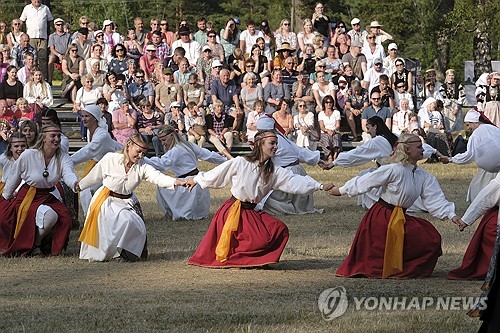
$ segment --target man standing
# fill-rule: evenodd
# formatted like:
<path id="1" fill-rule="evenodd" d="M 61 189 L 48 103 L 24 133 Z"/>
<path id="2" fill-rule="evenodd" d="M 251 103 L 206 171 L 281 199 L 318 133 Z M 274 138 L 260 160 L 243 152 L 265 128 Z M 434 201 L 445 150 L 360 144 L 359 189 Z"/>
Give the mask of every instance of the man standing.
<path id="1" fill-rule="evenodd" d="M 361 81 L 364 77 L 365 73 L 367 69 L 367 60 L 364 54 L 361 53 L 361 49 L 363 45 L 360 41 L 353 41 L 350 48 L 350 52 L 346 54 L 342 58 L 342 63 L 349 63 L 353 70 L 353 74 Z"/>
<path id="2" fill-rule="evenodd" d="M 366 39 L 367 33 L 367 31 L 361 28 L 360 19 L 356 18 L 355 18 L 351 20 L 351 24 L 352 30 L 350 30 L 347 34 L 350 36 L 351 40 L 351 45 L 353 41 L 357 41 L 363 44 Z"/>
<path id="3" fill-rule="evenodd" d="M 25 54 L 29 52 L 33 57 L 36 63 L 37 57 L 37 53 L 34 47 L 30 43 L 30 37 L 25 33 L 20 36 L 20 43 L 13 48 L 11 52 L 11 57 L 14 61 L 14 65 L 18 68 L 24 67 L 25 63 Z"/>
<path id="4" fill-rule="evenodd" d="M 48 78 L 47 80 L 49 84 L 52 84 L 52 80 L 54 68 L 54 64 L 62 65 L 62 60 L 65 54 L 70 43 L 71 38 L 70 34 L 64 31 L 64 20 L 60 18 L 54 19 L 55 32 L 49 36 L 48 45 L 50 52 L 48 64 Z"/>
<path id="5" fill-rule="evenodd" d="M 47 49 L 48 45 L 47 41 L 48 37 L 47 33 L 48 31 L 48 22 L 53 21 L 54 19 L 49 8 L 41 3 L 40 0 L 31 0 L 31 4 L 25 6 L 20 17 L 21 21 L 25 22 L 27 34 L 30 38 L 30 43 L 36 50 L 38 57 L 38 62 L 44 76 L 47 77 L 48 71 L 48 60 Z"/>

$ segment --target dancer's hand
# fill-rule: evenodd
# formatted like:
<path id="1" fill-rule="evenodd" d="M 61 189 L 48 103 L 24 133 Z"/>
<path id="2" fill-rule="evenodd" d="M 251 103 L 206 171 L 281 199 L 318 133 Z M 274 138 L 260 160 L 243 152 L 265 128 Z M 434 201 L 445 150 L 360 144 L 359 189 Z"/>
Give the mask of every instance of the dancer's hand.
<path id="1" fill-rule="evenodd" d="M 464 222 L 457 216 L 455 216 L 452 218 L 452 222 L 459 226 L 459 230 L 462 231 L 467 227 L 469 226 Z"/>
<path id="2" fill-rule="evenodd" d="M 336 186 L 332 183 L 327 183 L 323 185 L 323 190 L 325 191 L 329 191 L 334 187 Z"/>
<path id="3" fill-rule="evenodd" d="M 444 157 L 439 157 L 439 161 L 443 163 L 443 164 L 447 164 L 451 162 L 450 158 L 446 156 L 442 156 Z"/>
<path id="4" fill-rule="evenodd" d="M 189 178 L 185 180 L 185 185 L 183 185 L 189 189 L 189 191 L 193 191 L 192 190 L 196 185 L 196 181 L 195 183 L 194 178 Z"/>
<path id="5" fill-rule="evenodd" d="M 328 191 L 330 195 L 337 196 L 341 196 L 341 194 L 338 186 L 334 185 L 333 186 L 329 191 Z"/>

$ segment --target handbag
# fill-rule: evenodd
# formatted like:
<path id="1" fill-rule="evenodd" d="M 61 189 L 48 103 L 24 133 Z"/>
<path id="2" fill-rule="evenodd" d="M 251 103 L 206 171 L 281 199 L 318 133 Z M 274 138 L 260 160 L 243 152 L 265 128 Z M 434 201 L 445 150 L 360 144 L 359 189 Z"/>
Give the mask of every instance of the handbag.
<path id="1" fill-rule="evenodd" d="M 309 130 L 309 140 L 312 141 L 318 141 L 320 140 L 320 136 L 319 131 L 315 128 L 313 128 Z"/>
<path id="2" fill-rule="evenodd" d="M 206 135 L 206 131 L 204 126 L 197 124 L 196 124 L 191 127 L 191 130 L 192 128 L 195 132 L 195 133 L 201 136 L 205 136 Z"/>

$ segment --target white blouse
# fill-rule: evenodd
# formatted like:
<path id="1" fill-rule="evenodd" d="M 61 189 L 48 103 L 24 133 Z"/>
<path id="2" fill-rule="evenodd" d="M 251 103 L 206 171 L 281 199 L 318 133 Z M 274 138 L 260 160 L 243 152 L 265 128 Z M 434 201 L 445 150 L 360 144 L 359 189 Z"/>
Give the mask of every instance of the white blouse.
<path id="1" fill-rule="evenodd" d="M 306 148 L 303 148 L 298 146 L 280 134 L 278 134 L 278 148 L 276 153 L 273 159 L 274 164 L 277 166 L 285 167 L 297 161 L 297 160 L 301 163 L 305 163 L 309 165 L 315 165 L 319 162 L 320 158 L 320 152 L 316 150 L 317 151 L 312 151 Z"/>
<path id="2" fill-rule="evenodd" d="M 2 176 L 1 181 L 5 183 L 6 181 L 7 176 L 11 174 L 11 170 L 15 162 L 15 161 L 12 157 L 8 157 L 4 154 L 1 154 L 0 157 L 0 168 L 2 168 Z"/>
<path id="3" fill-rule="evenodd" d="M 365 193 L 375 188 L 381 188 L 381 193 L 380 198 L 390 204 L 404 208 L 411 207 L 420 195 L 425 207 L 432 215 L 440 219 L 451 219 L 456 216 L 454 203 L 447 201 L 438 183 L 436 178 L 420 167 L 412 165 L 404 165 L 400 163 L 382 166 L 370 173 L 352 179 L 339 189 L 341 194 L 346 194 L 351 197 Z"/>
<path id="4" fill-rule="evenodd" d="M 30 103 L 41 102 L 44 106 L 49 107 L 53 105 L 53 99 L 52 90 L 50 86 L 47 82 L 43 82 L 35 84 L 28 82 L 24 87 L 23 93 L 23 97 Z M 42 83 L 45 87 L 45 95 L 43 94 Z"/>
<path id="5" fill-rule="evenodd" d="M 276 167 L 268 183 L 264 183 L 259 171 L 257 162 L 249 162 L 243 157 L 237 157 L 228 161 L 207 172 L 202 172 L 194 177 L 195 182 L 203 188 L 221 188 L 232 182 L 231 193 L 235 198 L 245 202 L 258 203 L 272 190 L 279 190 L 287 193 L 298 194 L 309 194 L 320 189 L 321 184 L 310 177 L 297 175 L 291 171 L 280 167 Z"/>
<path id="6" fill-rule="evenodd" d="M 146 180 L 158 186 L 174 190 L 175 179 L 164 174 L 147 164 L 142 160 L 132 166 L 127 174 L 125 171 L 124 156 L 122 153 L 108 153 L 100 160 L 87 176 L 80 181 L 79 185 L 82 190 L 100 182 L 106 187 L 112 191 L 124 195 L 131 194 L 140 183 L 141 180 Z"/>
<path id="7" fill-rule="evenodd" d="M 72 162 L 76 165 L 92 159 L 97 162 L 102 159 L 103 156 L 109 152 L 114 152 L 121 149 L 122 145 L 116 141 L 112 139 L 107 130 L 103 128 L 98 127 L 95 131 L 90 142 L 75 153 L 71 157 Z"/>
<path id="8" fill-rule="evenodd" d="M 201 148 L 193 143 L 189 142 L 189 147 L 184 144 L 179 143 L 160 157 L 145 158 L 145 162 L 162 171 L 172 171 L 177 177 L 188 173 L 194 170 L 198 167 L 198 159 L 207 161 L 216 164 L 220 164 L 226 161 L 227 159 L 216 152 L 212 152 L 204 148 Z"/>
<path id="9" fill-rule="evenodd" d="M 475 161 L 478 167 L 488 172 L 495 173 L 500 171 L 500 128 L 487 124 L 481 124 L 472 134 L 469 138 L 466 152 L 453 156 L 451 162 L 458 164 L 467 164 Z"/>
<path id="10" fill-rule="evenodd" d="M 474 200 L 467 209 L 462 219 L 467 225 L 471 225 L 485 213 L 489 209 L 496 205 L 500 205 L 500 173 L 495 179 L 491 180 L 489 184 L 481 190 Z"/>
<path id="11" fill-rule="evenodd" d="M 38 188 L 50 188 L 56 185 L 61 179 L 69 186 L 73 188 L 78 179 L 73 170 L 73 165 L 68 154 L 61 152 L 59 160 L 55 155 L 50 161 L 47 167 L 48 177 L 43 177 L 45 166 L 43 151 L 36 149 L 27 149 L 19 157 L 14 164 L 9 175 L 9 178 L 5 186 L 3 194 L 4 198 L 10 199 L 21 182 L 24 181 L 29 185 Z"/>

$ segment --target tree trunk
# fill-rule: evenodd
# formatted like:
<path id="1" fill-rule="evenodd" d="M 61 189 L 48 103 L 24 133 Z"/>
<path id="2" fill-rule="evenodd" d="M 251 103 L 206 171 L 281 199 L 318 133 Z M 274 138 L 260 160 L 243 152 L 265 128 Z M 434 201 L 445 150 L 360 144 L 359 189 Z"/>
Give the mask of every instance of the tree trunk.
<path id="1" fill-rule="evenodd" d="M 492 59 L 491 52 L 491 40 L 489 31 L 490 21 L 488 17 L 483 15 L 478 15 L 476 21 L 476 25 L 474 33 L 473 46 L 473 52 L 474 72 L 475 80 L 477 80 L 482 73 L 490 72 L 492 71 L 491 60 Z M 478 8 L 478 13 L 485 13 L 485 0 L 479 0 L 476 4 Z"/>
<path id="2" fill-rule="evenodd" d="M 450 38 L 449 34 L 445 31 L 441 31 L 436 41 L 437 53 L 437 58 L 435 61 L 435 65 L 434 70 L 435 68 L 437 76 L 441 81 L 444 77 L 444 72 L 448 69 L 449 65 L 450 55 Z"/>

